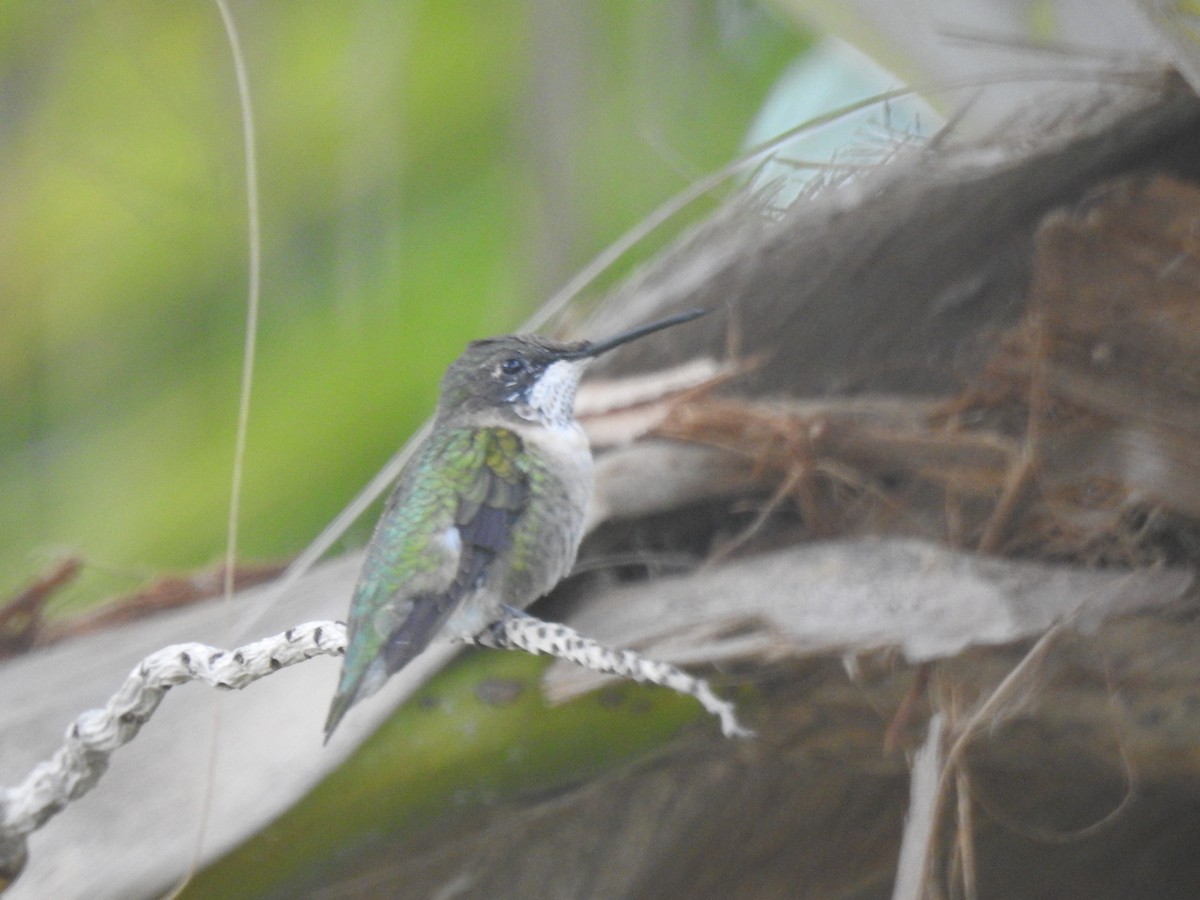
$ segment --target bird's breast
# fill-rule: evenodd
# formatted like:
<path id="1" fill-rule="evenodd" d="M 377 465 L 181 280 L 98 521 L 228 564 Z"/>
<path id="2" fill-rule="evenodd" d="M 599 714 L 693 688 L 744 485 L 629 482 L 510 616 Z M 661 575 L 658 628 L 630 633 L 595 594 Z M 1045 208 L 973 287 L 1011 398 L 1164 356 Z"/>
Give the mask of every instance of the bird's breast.
<path id="1" fill-rule="evenodd" d="M 528 452 L 536 453 L 551 470 L 560 474 L 564 479 L 575 480 L 581 479 L 586 482 L 587 494 L 585 500 L 590 498 L 593 464 L 590 447 L 584 431 L 576 420 L 566 424 L 532 429 L 522 436 Z"/>

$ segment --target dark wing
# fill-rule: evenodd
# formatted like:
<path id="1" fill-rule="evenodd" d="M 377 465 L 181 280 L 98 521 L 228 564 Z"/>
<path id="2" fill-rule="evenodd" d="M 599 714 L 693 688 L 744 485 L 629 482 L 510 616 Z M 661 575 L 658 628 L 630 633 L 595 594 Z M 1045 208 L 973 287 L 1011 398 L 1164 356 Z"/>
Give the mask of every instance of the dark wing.
<path id="1" fill-rule="evenodd" d="M 400 670 L 426 647 L 465 598 L 483 583 L 495 558 L 509 546 L 514 526 L 529 497 L 528 478 L 515 463 L 523 449 L 518 435 L 506 428 L 460 429 L 440 436 L 398 489 L 381 520 L 352 603 L 346 662 L 326 727 L 327 738 L 350 706 L 377 690 L 390 675 Z M 439 578 L 438 549 L 445 560 L 447 545 L 457 545 L 455 569 Z M 419 509 L 405 509 L 407 503 L 415 503 Z"/>
<path id="2" fill-rule="evenodd" d="M 524 509 L 529 493 L 528 478 L 516 465 L 516 457 L 523 449 L 519 437 L 508 429 L 490 428 L 474 430 L 468 455 L 470 464 L 462 468 L 454 520 L 461 543 L 458 568 L 453 581 L 445 591 L 417 598 L 410 615 L 389 638 L 385 651 L 387 675 L 398 671 L 424 649 L 462 599 L 482 585 L 495 558 L 510 545 L 516 521 Z"/>

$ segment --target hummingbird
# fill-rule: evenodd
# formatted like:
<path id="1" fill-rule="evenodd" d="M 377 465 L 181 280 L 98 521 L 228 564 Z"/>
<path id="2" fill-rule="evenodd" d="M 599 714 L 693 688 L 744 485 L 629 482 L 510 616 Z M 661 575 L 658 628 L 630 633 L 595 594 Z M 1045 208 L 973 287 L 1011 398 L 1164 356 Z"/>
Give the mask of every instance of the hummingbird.
<path id="1" fill-rule="evenodd" d="M 325 727 L 326 743 L 350 707 L 378 690 L 435 639 L 470 641 L 510 611 L 522 610 L 564 578 L 574 565 L 592 488 L 593 462 L 588 440 L 574 414 L 575 393 L 584 370 L 593 359 L 619 346 L 708 313 L 700 308 L 662 319 L 600 341 L 561 342 L 534 335 L 509 335 L 471 342 L 443 377 L 433 427 L 400 474 L 371 539 L 350 606 L 345 657 Z"/>

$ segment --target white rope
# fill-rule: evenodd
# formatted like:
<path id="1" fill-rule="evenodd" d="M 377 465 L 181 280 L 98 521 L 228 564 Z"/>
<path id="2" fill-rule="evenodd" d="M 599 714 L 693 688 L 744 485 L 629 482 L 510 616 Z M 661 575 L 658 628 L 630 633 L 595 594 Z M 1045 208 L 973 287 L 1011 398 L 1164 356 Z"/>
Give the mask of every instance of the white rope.
<path id="1" fill-rule="evenodd" d="M 337 622 L 311 622 L 229 652 L 200 643 L 173 644 L 143 659 L 103 708 L 84 712 L 68 727 L 62 747 L 51 758 L 38 764 L 19 786 L 0 789 L 0 886 L 16 877 L 26 858 L 25 837 L 74 800 L 84 796 L 102 776 L 114 751 L 134 738 L 171 687 L 194 680 L 222 689 L 240 689 L 273 672 L 315 656 L 343 654 L 345 647 L 345 626 Z"/>
<path id="2" fill-rule="evenodd" d="M 739 723 L 734 704 L 721 699 L 714 694 L 705 680 L 696 678 L 670 664 L 646 658 L 633 651 L 610 648 L 584 637 L 566 625 L 546 622 L 523 613 L 513 611 L 476 637 L 475 644 L 502 649 L 520 649 L 535 655 L 545 654 L 572 662 L 592 671 L 613 674 L 666 687 L 694 698 L 710 713 L 719 718 L 725 737 L 752 738 L 756 734 Z"/>
<path id="3" fill-rule="evenodd" d="M 195 680 L 220 689 L 240 689 L 276 671 L 319 655 L 339 655 L 345 652 L 346 632 L 342 622 L 311 622 L 230 651 L 198 643 L 174 644 L 144 658 L 103 708 L 84 712 L 68 727 L 62 747 L 51 758 L 38 764 L 19 786 L 0 789 L 0 890 L 17 877 L 27 858 L 26 837 L 76 799 L 86 794 L 103 774 L 114 751 L 134 738 L 171 687 Z M 754 733 L 739 724 L 734 705 L 715 696 L 705 680 L 694 678 L 674 666 L 642 657 L 632 651 L 608 648 L 582 636 L 566 625 L 547 623 L 522 613 L 510 613 L 474 639 L 478 645 L 556 656 L 597 671 L 660 685 L 697 699 L 707 711 L 718 717 L 726 737 L 754 737 Z"/>

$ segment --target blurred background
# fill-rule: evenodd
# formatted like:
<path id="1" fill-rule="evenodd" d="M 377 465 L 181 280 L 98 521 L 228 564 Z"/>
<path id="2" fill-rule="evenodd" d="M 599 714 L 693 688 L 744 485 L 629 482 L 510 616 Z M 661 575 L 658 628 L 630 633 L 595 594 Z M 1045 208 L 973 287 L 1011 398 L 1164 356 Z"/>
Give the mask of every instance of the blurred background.
<path id="1" fill-rule="evenodd" d="M 890 148 L 937 128 L 938 110 L 992 118 L 981 130 L 1040 101 L 1029 74 L 1052 66 L 1051 80 L 1093 94 L 1097 76 L 1059 78 L 1072 65 L 1091 63 L 1111 75 L 1164 42 L 1197 84 L 1196 44 L 1182 26 L 1149 31 L 1139 9 L 1182 23 L 1185 5 L 1156 0 L 773 0 L 529 0 L 519 3 L 364 0 L 341 4 L 230 1 L 246 57 L 257 137 L 262 229 L 262 310 L 243 487 L 239 558 L 248 561 L 283 561 L 303 549 L 432 412 L 441 372 L 470 339 L 513 330 L 599 253 L 659 206 L 752 145 L 831 108 L 873 95 L 902 82 L 942 91 L 942 102 L 878 105 L 810 155 L 872 165 Z M 0 4 L 0 601 L 70 554 L 81 560 L 81 576 L 53 596 L 50 611 L 59 617 L 134 591 L 163 575 L 211 568 L 224 555 L 246 312 L 248 256 L 245 165 L 234 63 L 216 3 L 128 0 Z M 330 822 L 361 829 L 400 821 L 379 799 L 388 767 L 431 787 L 431 808 L 463 803 L 463 784 L 488 797 L 524 752 L 527 771 L 565 766 L 571 778 L 653 747 L 696 710 L 647 690 L 658 714 L 624 730 L 579 704 L 546 716 L 540 696 L 526 691 L 523 716 L 444 703 L 446 732 L 414 729 L 411 705 L 360 752 L 354 772 L 326 782 L 290 821 L 227 866 L 228 884 L 265 870 L 262 846 L 281 853 L 328 840 Z M 594 287 L 612 284 L 723 200 L 716 191 L 627 253 Z M 137 841 L 89 852 L 62 825 L 59 832 L 89 878 L 160 851 Z M 175 764 L 142 739 L 119 766 L 149 795 L 149 759 L 163 783 L 182 783 Z M 540 677 L 542 662 L 513 654 L 480 654 L 475 664 L 510 681 Z M 109 686 L 81 659 L 80 695 L 61 698 L 73 715 Z M 444 696 L 474 697 L 476 676 L 443 673 Z M 14 675 L 6 697 L 43 702 L 42 692 Z M 342 547 L 361 546 L 375 521 L 370 512 L 342 539 Z M 213 728 L 210 717 L 175 735 L 191 748 Z M 792 178 L 800 170 L 787 162 L 755 177 Z M 32 743 L 24 730 L 10 729 L 8 753 Z M 523 745 L 485 718 L 530 731 Z M 67 719 L 51 710 L 46 728 L 56 741 Z M 225 757 L 243 736 L 227 726 Z M 64 864 L 52 851 L 40 857 L 46 870 Z M 956 133 L 973 133 L 967 115 L 955 118 Z"/>
<path id="2" fill-rule="evenodd" d="M 366 1 L 346 4 L 233 3 L 248 68 L 258 143 L 263 259 L 259 355 L 246 456 L 239 557 L 275 561 L 300 550 L 431 412 L 441 371 L 469 339 L 512 330 L 589 259 L 669 196 L 735 155 L 770 86 L 810 41 L 779 9 L 747 2 L 431 3 Z M 247 229 L 240 110 L 230 50 L 214 3 L 107 2 L 0 5 L 0 596 L 7 596 L 68 552 L 83 559 L 82 576 L 51 605 L 58 612 L 134 589 L 158 574 L 213 565 L 223 555 L 247 297 Z M 661 238 L 644 242 L 609 278 L 652 253 Z M 346 542 L 361 545 L 372 518 L 368 515 Z"/>

